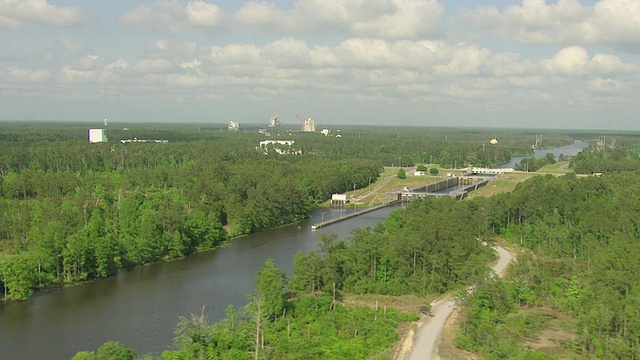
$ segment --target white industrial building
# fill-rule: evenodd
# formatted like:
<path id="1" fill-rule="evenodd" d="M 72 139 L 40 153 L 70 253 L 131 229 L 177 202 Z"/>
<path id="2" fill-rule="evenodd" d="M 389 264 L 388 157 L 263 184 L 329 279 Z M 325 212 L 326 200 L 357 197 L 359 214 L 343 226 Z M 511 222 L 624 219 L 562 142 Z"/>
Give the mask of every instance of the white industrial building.
<path id="1" fill-rule="evenodd" d="M 103 142 L 107 142 L 108 141 L 106 133 L 106 129 L 89 129 L 88 132 L 88 141 L 91 143 Z"/>
<path id="2" fill-rule="evenodd" d="M 259 148 L 266 154 L 270 150 L 272 150 L 279 154 L 301 154 L 301 151 L 292 149 L 292 145 L 296 142 L 292 140 L 264 140 L 259 142 Z"/>

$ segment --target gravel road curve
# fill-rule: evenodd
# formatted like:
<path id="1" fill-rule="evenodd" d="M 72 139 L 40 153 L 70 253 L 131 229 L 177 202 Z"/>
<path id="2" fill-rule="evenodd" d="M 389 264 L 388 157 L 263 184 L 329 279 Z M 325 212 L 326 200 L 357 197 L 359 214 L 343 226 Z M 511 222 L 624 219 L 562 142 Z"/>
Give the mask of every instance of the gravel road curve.
<path id="1" fill-rule="evenodd" d="M 418 328 L 415 335 L 411 352 L 404 358 L 410 360 L 424 360 L 439 359 L 436 346 L 442 334 L 447 319 L 451 314 L 455 308 L 455 304 L 452 298 L 447 298 L 438 302 L 432 304 L 431 311 L 432 315 L 425 319 Z M 497 245 L 492 247 L 499 255 L 498 261 L 491 267 L 497 276 L 502 276 L 510 263 L 516 257 L 513 253 Z"/>

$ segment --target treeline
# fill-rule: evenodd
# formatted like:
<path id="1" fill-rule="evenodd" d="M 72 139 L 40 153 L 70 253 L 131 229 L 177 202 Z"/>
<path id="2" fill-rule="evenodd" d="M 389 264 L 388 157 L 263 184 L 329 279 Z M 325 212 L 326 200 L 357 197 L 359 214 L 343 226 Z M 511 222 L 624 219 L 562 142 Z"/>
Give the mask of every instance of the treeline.
<path id="1" fill-rule="evenodd" d="M 623 143 L 617 147 L 601 146 L 591 145 L 582 151 L 571 159 L 571 167 L 577 173 L 582 174 L 605 173 L 632 171 L 640 170 L 640 145 L 636 145 L 628 144 L 626 148 Z"/>
<path id="2" fill-rule="evenodd" d="M 445 168 L 462 168 L 470 165 L 481 166 L 491 166 L 509 162 L 515 151 L 531 152 L 530 148 L 501 146 L 489 147 L 490 145 L 483 146 L 482 141 L 462 140 L 450 140 L 426 138 L 420 135 L 425 134 L 423 129 L 413 134 L 401 134 L 400 137 L 390 134 L 370 133 L 348 134 L 341 137 L 308 137 L 300 142 L 303 151 L 317 151 L 325 156 L 336 159 L 348 157 L 376 160 L 387 166 L 414 166 L 418 164 L 437 164 Z"/>
<path id="3" fill-rule="evenodd" d="M 319 251 L 304 255 L 299 253 L 293 261 L 294 273 L 291 286 L 295 291 L 312 292 L 319 291 L 393 295 L 416 294 L 424 295 L 441 293 L 454 287 L 471 282 L 486 275 L 487 264 L 492 257 L 491 251 L 478 240 L 486 234 L 486 223 L 474 202 L 458 202 L 452 198 L 446 197 L 438 200 L 430 198 L 410 203 L 405 211 L 396 211 L 374 229 L 357 229 L 349 240 L 342 240 L 332 237 L 325 237 Z"/>
<path id="4" fill-rule="evenodd" d="M 298 253 L 293 261 L 293 277 L 287 278 L 269 259 L 257 275 L 256 290 L 249 298 L 249 303 L 243 311 L 228 306 L 226 319 L 211 325 L 203 313 L 181 318 L 172 349 L 162 353 L 162 359 L 248 359 L 252 358 L 289 359 L 389 359 L 391 345 L 399 339 L 396 329 L 400 323 L 417 319 L 415 314 L 404 314 L 384 306 L 350 306 L 341 301 L 344 294 L 438 294 L 486 277 L 489 269 L 488 264 L 495 255 L 481 240 L 487 233 L 487 224 L 476 202 L 458 202 L 449 197 L 412 202 L 407 207 L 394 211 L 390 217 L 374 229 L 357 229 L 346 239 L 339 239 L 334 235 L 324 235 L 318 251 L 307 254 Z M 74 359 L 96 359 L 92 352 L 81 352 Z M 114 348 L 115 344 L 107 343 L 108 348 Z M 120 351 L 131 350 L 120 346 Z"/>
<path id="5" fill-rule="evenodd" d="M 534 172 L 544 166 L 549 165 L 556 163 L 555 155 L 551 153 L 546 153 L 545 157 L 536 159 L 535 157 L 526 158 L 521 160 L 515 167 L 515 170 L 527 172 Z"/>
<path id="6" fill-rule="evenodd" d="M 481 353 L 488 358 L 555 358 L 558 354 L 545 354 L 525 346 L 529 337 L 562 318 L 570 317 L 562 321 L 568 328 L 563 331 L 565 356 L 606 359 L 632 359 L 638 357 L 640 341 L 640 318 L 637 313 L 640 300 L 640 242 L 640 218 L 638 214 L 640 207 L 640 174 L 627 172 L 596 177 L 578 177 L 574 175 L 535 177 L 519 185 L 512 193 L 499 195 L 487 200 L 491 215 L 490 224 L 496 234 L 530 251 L 529 255 L 521 256 L 510 272 L 508 280 L 502 283 L 490 281 L 480 286 L 471 298 L 459 343 L 463 348 Z"/>

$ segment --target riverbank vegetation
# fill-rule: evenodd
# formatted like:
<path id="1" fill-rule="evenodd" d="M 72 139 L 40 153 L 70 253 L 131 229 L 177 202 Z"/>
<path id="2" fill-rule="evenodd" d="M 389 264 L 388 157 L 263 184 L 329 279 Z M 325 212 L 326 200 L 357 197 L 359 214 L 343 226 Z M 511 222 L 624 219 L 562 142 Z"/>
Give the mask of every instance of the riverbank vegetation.
<path id="1" fill-rule="evenodd" d="M 256 132 L 230 132 L 211 127 L 137 126 L 109 130 L 110 142 L 90 144 L 86 141 L 87 127 L 75 124 L 3 124 L 0 128 L 0 280 L 4 300 L 27 300 L 36 289 L 53 285 L 77 283 L 114 274 L 118 269 L 182 257 L 196 252 L 215 248 L 229 238 L 292 223 L 308 217 L 312 208 L 330 197 L 332 193 L 342 193 L 355 188 L 363 188 L 376 181 L 383 166 L 396 165 L 411 166 L 417 163 L 436 163 L 444 166 L 461 167 L 471 164 L 495 164 L 508 160 L 513 153 L 526 152 L 528 146 L 493 147 L 491 151 L 484 151 L 487 132 L 421 129 L 343 129 L 338 137 L 282 131 L 281 137 L 296 140 L 288 156 L 269 149 L 257 151 L 258 143 L 265 136 Z M 530 135 L 513 133 L 508 136 L 525 140 Z M 558 135 L 556 141 L 567 141 L 566 137 Z M 137 140 L 122 144 L 118 139 Z M 160 143 L 139 140 L 168 140 Z"/>
<path id="2" fill-rule="evenodd" d="M 390 355 L 376 345 L 366 354 L 346 349 L 359 349 L 358 341 L 369 343 L 363 330 L 382 318 L 380 310 L 345 306 L 340 300 L 341 293 L 438 293 L 460 284 L 478 283 L 473 294 L 459 299 L 464 306 L 457 343 L 460 347 L 489 359 L 510 358 L 536 359 L 577 358 L 627 359 L 637 357 L 640 328 L 637 303 L 640 299 L 639 237 L 640 179 L 637 173 L 625 173 L 580 178 L 572 174 L 561 176 L 535 176 L 517 186 L 513 192 L 498 194 L 489 199 L 458 202 L 446 198 L 412 202 L 405 211 L 398 211 L 374 229 L 359 229 L 346 241 L 329 236 L 323 239 L 321 252 L 295 256 L 293 277 L 288 279 L 267 263 L 257 278 L 270 274 L 271 281 L 257 280 L 257 292 L 244 315 L 241 358 L 250 358 L 256 345 L 265 355 L 285 349 L 290 354 L 295 346 L 280 338 L 291 339 L 291 328 L 304 335 L 305 330 L 319 329 L 308 352 L 294 353 L 307 358 L 341 356 L 364 358 L 383 358 Z M 478 241 L 472 242 L 469 236 L 502 236 L 520 251 L 517 262 L 513 264 L 504 281 L 486 276 L 487 255 Z M 174 348 L 163 355 L 167 359 L 188 357 L 192 342 L 180 331 Z M 344 334 L 347 342 L 340 345 L 340 353 L 324 344 L 321 334 Z M 307 317 L 309 322 L 297 323 L 295 306 L 311 306 L 322 314 Z M 209 325 L 207 339 L 211 339 L 216 329 L 223 329 L 230 320 L 224 320 L 221 324 Z M 367 331 L 370 336 L 387 338 L 385 343 L 391 346 L 397 335 L 376 335 Z M 257 325 L 255 301 L 259 301 L 263 322 Z M 394 324 L 409 319 L 398 315 L 384 320 Z M 474 269 L 462 263 L 463 259 L 476 259 Z M 207 341 L 204 349 L 212 347 L 219 349 L 219 342 Z M 341 336 L 329 337 L 331 344 L 336 344 Z M 325 314 L 331 319 L 324 326 L 314 321 L 326 322 Z M 238 319 L 236 310 L 231 309 L 231 318 Z M 260 283 L 278 284 L 261 288 Z M 468 219 L 468 224 L 458 223 L 463 218 Z M 278 334 L 267 328 L 281 329 Z M 367 314 L 361 319 L 359 310 Z M 339 328 L 324 328 L 330 324 Z M 362 339 L 354 339 L 357 332 Z"/>
<path id="3" fill-rule="evenodd" d="M 366 359 L 388 359 L 394 357 L 390 346 L 400 338 L 396 330 L 399 324 L 418 319 L 416 312 L 400 312 L 392 307 L 347 305 L 343 300 L 343 294 L 387 294 L 391 295 L 416 294 L 423 296 L 443 293 L 486 277 L 493 254 L 479 239 L 486 235 L 487 225 L 475 202 L 460 202 L 449 198 L 413 202 L 393 212 L 387 220 L 372 229 L 356 229 L 348 239 L 340 239 L 333 235 L 324 236 L 318 251 L 308 254 L 298 253 L 293 261 L 293 276 L 289 279 L 268 259 L 256 277 L 256 291 L 249 297 L 249 303 L 242 312 L 228 306 L 226 319 L 211 325 L 203 313 L 180 319 L 172 349 L 162 353 L 162 359 L 247 359 L 251 358 L 296 359 Z"/>

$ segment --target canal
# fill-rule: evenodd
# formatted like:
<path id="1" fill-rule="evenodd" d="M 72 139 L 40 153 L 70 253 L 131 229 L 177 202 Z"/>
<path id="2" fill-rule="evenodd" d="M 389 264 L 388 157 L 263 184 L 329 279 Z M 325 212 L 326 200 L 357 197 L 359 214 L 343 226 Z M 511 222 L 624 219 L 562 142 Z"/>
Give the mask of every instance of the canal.
<path id="1" fill-rule="evenodd" d="M 119 341 L 140 353 L 160 353 L 171 345 L 179 317 L 199 313 L 202 306 L 206 305 L 205 313 L 212 323 L 225 317 L 225 307 L 231 304 L 241 309 L 247 302 L 246 295 L 254 291 L 253 281 L 266 259 L 272 258 L 278 268 L 291 275 L 293 257 L 299 251 L 306 253 L 317 249 L 322 234 L 335 233 L 342 237 L 348 236 L 352 228 L 373 227 L 378 222 L 384 220 L 393 209 L 384 208 L 311 232 L 310 225 L 355 211 L 322 209 L 314 211 L 311 218 L 296 224 L 232 240 L 227 247 L 172 262 L 160 263 L 124 271 L 110 278 L 100 279 L 85 285 L 39 292 L 29 301 L 18 303 L 0 303 L 0 359 L 69 359 L 77 352 L 83 350 L 95 350 L 108 340 Z"/>

